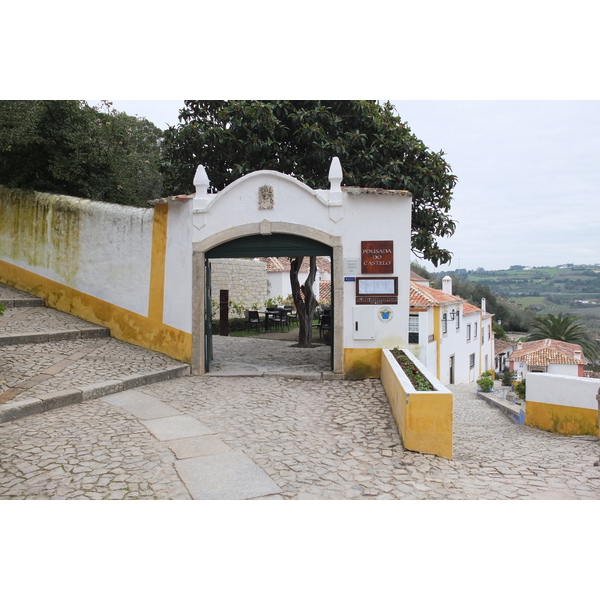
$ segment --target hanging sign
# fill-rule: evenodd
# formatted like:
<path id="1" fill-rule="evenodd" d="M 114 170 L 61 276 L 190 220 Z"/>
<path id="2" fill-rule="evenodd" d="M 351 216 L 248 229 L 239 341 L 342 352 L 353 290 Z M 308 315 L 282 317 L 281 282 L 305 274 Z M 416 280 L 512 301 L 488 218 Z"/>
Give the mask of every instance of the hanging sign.
<path id="1" fill-rule="evenodd" d="M 361 270 L 362 274 L 371 274 L 394 273 L 393 241 L 361 241 Z"/>

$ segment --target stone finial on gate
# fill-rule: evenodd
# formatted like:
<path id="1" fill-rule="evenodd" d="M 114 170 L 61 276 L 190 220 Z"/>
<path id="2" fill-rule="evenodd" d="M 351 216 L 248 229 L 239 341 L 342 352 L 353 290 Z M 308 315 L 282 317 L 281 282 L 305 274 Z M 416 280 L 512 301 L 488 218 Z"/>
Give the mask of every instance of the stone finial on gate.
<path id="1" fill-rule="evenodd" d="M 210 184 L 206 171 L 203 165 L 198 165 L 194 178 L 193 183 L 196 189 L 195 199 L 207 200 L 208 188 Z"/>
<path id="2" fill-rule="evenodd" d="M 331 163 L 329 173 L 330 189 L 330 193 L 341 193 L 341 183 L 343 178 L 343 174 L 340 161 L 338 157 L 333 157 Z"/>

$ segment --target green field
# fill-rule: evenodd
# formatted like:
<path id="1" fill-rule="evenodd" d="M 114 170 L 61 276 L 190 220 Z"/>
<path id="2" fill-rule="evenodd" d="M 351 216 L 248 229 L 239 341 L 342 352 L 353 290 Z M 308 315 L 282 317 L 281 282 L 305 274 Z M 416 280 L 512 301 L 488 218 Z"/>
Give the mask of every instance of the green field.
<path id="1" fill-rule="evenodd" d="M 600 300 L 600 265 L 587 265 L 585 266 L 553 267 L 544 267 L 528 269 L 522 269 L 462 271 L 437 274 L 439 278 L 446 274 L 457 276 L 467 282 L 488 286 L 492 292 L 513 302 L 537 316 L 544 314 L 573 314 L 579 316 L 586 327 L 592 331 L 600 332 L 600 305 L 583 307 L 575 303 L 576 300 Z"/>

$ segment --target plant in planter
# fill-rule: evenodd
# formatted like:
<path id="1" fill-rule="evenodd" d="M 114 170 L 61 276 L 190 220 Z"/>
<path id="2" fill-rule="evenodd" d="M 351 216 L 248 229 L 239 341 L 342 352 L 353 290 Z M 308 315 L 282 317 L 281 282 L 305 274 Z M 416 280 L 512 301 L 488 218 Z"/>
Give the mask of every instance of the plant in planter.
<path id="1" fill-rule="evenodd" d="M 416 391 L 434 391 L 435 389 L 429 381 L 408 357 L 400 348 L 395 348 L 390 351 L 411 382 Z"/>
<path id="2" fill-rule="evenodd" d="M 481 376 L 477 381 L 477 384 L 482 392 L 490 392 L 493 388 L 493 380 L 488 377 Z"/>
<path id="3" fill-rule="evenodd" d="M 505 386 L 511 386 L 513 381 L 514 381 L 516 374 L 515 372 L 510 371 L 508 367 L 506 367 L 503 372 L 502 379 L 502 385 Z"/>
<path id="4" fill-rule="evenodd" d="M 519 399 L 524 400 L 526 399 L 526 382 L 524 379 L 514 384 L 514 390 L 516 394 Z"/>

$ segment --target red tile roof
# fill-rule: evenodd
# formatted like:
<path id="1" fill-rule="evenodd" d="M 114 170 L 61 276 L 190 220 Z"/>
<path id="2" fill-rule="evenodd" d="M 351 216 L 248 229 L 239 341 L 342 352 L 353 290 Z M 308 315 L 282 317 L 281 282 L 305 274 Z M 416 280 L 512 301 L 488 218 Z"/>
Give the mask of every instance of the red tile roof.
<path id="1" fill-rule="evenodd" d="M 517 347 L 510 357 L 511 360 L 523 362 L 530 366 L 547 366 L 550 364 L 587 364 L 587 360 L 583 354 L 581 347 L 577 344 L 571 344 L 566 342 L 549 339 L 545 339 L 528 342 L 523 342 L 520 349 Z M 581 356 L 576 359 L 575 352 L 580 352 Z"/>
<path id="2" fill-rule="evenodd" d="M 429 285 L 429 280 L 419 275 L 411 270 L 410 273 L 410 279 L 411 281 L 420 282 L 425 282 Z"/>
<path id="3" fill-rule="evenodd" d="M 286 257 L 273 257 L 263 258 L 265 257 L 259 259 L 266 263 L 268 272 L 290 272 L 290 260 Z M 317 259 L 317 271 L 329 273 L 331 272 L 331 263 L 329 258 L 318 256 Z M 309 257 L 305 257 L 300 270 L 302 272 L 307 272 L 309 269 Z"/>
<path id="4" fill-rule="evenodd" d="M 410 307 L 418 307 L 441 306 L 465 302 L 461 298 L 447 294 L 440 290 L 428 287 L 410 282 Z"/>
<path id="5" fill-rule="evenodd" d="M 465 302 L 464 301 L 463 308 L 463 315 L 469 314 L 475 312 L 480 312 L 481 310 L 480 308 L 469 303 Z"/>
<path id="6" fill-rule="evenodd" d="M 515 346 L 515 342 L 508 341 L 499 339 L 494 339 L 494 351 L 496 355 L 507 351 Z"/>

